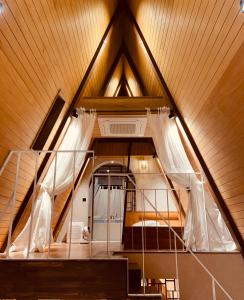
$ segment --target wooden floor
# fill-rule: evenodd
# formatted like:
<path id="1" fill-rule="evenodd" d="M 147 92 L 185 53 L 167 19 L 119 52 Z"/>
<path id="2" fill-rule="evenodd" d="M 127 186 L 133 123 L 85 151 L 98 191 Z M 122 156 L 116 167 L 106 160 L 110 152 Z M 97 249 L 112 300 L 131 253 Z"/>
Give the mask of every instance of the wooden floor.
<path id="1" fill-rule="evenodd" d="M 69 244 L 63 243 L 53 243 L 50 248 L 50 253 L 48 253 L 48 249 L 42 253 L 37 252 L 28 254 L 30 259 L 43 259 L 48 258 L 53 259 L 57 258 L 58 259 L 69 259 L 67 258 L 76 259 L 99 258 L 113 258 L 113 252 L 122 250 L 119 242 L 110 242 L 108 246 L 106 242 L 92 242 L 91 246 L 88 244 L 71 244 L 70 253 L 69 257 Z M 10 252 L 10 258 L 15 259 L 26 259 L 26 253 L 22 252 Z M 6 253 L 0 253 L 0 259 L 6 259 Z"/>

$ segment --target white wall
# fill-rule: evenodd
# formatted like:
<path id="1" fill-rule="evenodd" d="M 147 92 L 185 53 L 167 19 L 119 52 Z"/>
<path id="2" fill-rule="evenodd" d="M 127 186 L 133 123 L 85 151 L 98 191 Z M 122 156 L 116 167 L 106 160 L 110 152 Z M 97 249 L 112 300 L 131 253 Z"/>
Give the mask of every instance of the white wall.
<path id="1" fill-rule="evenodd" d="M 145 197 L 143 197 L 143 191 L 144 189 L 144 194 L 153 205 L 156 206 L 159 211 L 166 211 L 169 206 L 169 211 L 177 211 L 171 192 L 168 193 L 168 205 L 167 207 L 167 191 L 161 189 L 168 189 L 164 177 L 160 176 L 161 171 L 158 166 L 156 160 L 151 156 L 146 156 L 142 158 L 147 162 L 148 167 L 145 171 L 140 169 L 140 163 L 141 157 L 131 157 L 131 170 L 134 174 L 136 182 L 137 189 L 141 189 L 141 191 L 138 191 L 136 195 L 136 211 L 143 211 L 145 206 L 145 211 L 153 211 L 153 209 L 147 201 L 143 202 L 143 198 L 145 201 Z M 150 188 L 152 190 L 146 190 Z M 159 189 L 156 191 L 153 189 Z M 150 175 L 146 173 L 151 173 Z"/>

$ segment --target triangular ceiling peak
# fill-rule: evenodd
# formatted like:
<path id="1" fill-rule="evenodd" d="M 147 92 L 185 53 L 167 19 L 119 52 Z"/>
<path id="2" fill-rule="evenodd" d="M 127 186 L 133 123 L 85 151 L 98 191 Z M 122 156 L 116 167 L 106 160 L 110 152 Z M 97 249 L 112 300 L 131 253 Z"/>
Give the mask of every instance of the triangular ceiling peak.
<path id="1" fill-rule="evenodd" d="M 142 84 L 142 80 L 138 76 L 138 70 L 133 70 L 134 66 L 131 66 L 127 58 L 127 54 L 123 51 L 120 50 L 120 58 L 115 60 L 115 64 L 112 65 L 113 70 L 110 73 L 110 77 L 107 78 L 107 82 L 105 82 L 104 86 L 104 90 L 101 91 L 101 96 L 108 96 L 112 97 L 123 96 L 131 97 L 146 96 L 145 90 Z"/>

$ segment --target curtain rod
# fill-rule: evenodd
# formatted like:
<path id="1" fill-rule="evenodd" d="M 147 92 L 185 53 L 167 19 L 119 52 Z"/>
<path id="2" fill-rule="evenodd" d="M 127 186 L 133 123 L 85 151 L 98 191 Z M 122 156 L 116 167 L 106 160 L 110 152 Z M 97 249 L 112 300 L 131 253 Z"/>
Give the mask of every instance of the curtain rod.
<path id="1" fill-rule="evenodd" d="M 117 109 L 104 109 L 96 110 L 98 109 L 93 109 L 92 110 L 98 114 L 103 114 L 114 113 L 123 114 L 130 113 L 147 114 L 148 109 L 151 113 L 158 113 L 160 110 L 160 108 L 156 108 L 152 109 L 150 108 L 146 108 L 144 109 L 127 109 L 123 110 Z M 167 108 L 169 113 L 169 116 L 170 118 L 175 116 L 175 114 L 173 110 L 169 108 Z M 73 116 L 77 116 L 77 113 L 75 108 L 72 113 Z M 91 109 L 85 108 L 86 109 L 89 111 Z"/>
<path id="2" fill-rule="evenodd" d="M 147 113 L 146 109 L 143 109 L 139 110 L 96 110 L 97 113 L 108 112 L 108 113 L 113 112 L 124 113 L 128 113 L 132 112 L 133 114 L 133 112 L 138 113 Z M 158 109 L 150 109 L 151 112 L 158 112 Z"/>
<path id="3" fill-rule="evenodd" d="M 118 113 L 122 114 L 129 113 L 137 113 L 144 114 L 146 115 L 149 110 L 152 113 L 158 113 L 160 110 L 160 108 L 155 109 L 145 108 L 146 109 L 132 110 L 96 110 L 96 113 L 100 114 L 105 113 Z M 170 119 L 176 117 L 176 115 L 174 111 L 172 109 L 168 108 L 168 115 Z"/>

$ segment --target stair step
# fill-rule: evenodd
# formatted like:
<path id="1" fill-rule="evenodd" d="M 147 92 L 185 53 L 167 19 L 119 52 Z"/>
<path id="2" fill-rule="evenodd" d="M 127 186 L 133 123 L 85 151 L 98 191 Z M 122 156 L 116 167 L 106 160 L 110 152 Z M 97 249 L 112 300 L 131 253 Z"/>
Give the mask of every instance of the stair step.
<path id="1" fill-rule="evenodd" d="M 144 293 L 144 288 L 141 286 L 140 285 L 137 289 L 137 291 L 131 291 L 130 289 L 128 297 L 130 299 L 162 299 L 162 294 L 158 293 L 158 292 L 155 286 L 147 286 L 145 287 L 145 291 Z"/>
<path id="2" fill-rule="evenodd" d="M 138 293 L 140 291 L 141 287 L 141 271 L 139 265 L 136 263 L 129 263 L 129 292 L 132 293 Z"/>
<path id="3" fill-rule="evenodd" d="M 158 299 L 162 300 L 163 298 L 162 299 L 162 294 L 128 294 L 128 296 L 127 300 L 130 299 L 145 299 L 158 300 Z"/>

